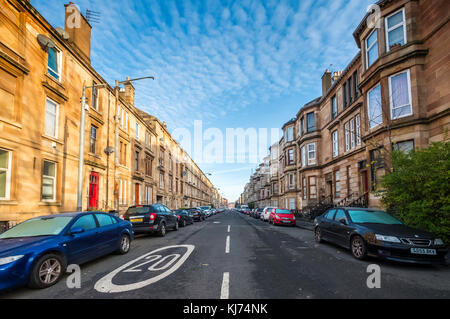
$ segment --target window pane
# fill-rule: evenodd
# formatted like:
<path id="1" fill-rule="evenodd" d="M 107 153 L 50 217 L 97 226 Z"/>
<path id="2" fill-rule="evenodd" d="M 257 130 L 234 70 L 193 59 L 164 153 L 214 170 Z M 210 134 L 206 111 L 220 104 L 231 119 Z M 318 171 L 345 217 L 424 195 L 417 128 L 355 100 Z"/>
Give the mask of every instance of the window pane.
<path id="1" fill-rule="evenodd" d="M 54 179 L 52 178 L 48 178 L 44 177 L 43 180 L 42 199 L 46 200 L 50 200 L 54 199 Z"/>
<path id="2" fill-rule="evenodd" d="M 45 130 L 45 134 L 54 137 L 56 136 L 56 125 L 57 117 L 56 119 L 57 109 L 57 105 L 53 102 L 47 99 L 46 104 L 46 109 Z"/>
<path id="3" fill-rule="evenodd" d="M 405 45 L 404 44 L 404 35 L 403 26 L 393 30 L 388 33 L 389 43 L 389 47 L 390 47 L 395 44 Z"/>
<path id="4" fill-rule="evenodd" d="M 368 52 L 368 66 L 371 66 L 378 58 L 378 44 L 375 44 Z"/>
<path id="5" fill-rule="evenodd" d="M 55 176 L 55 165 L 57 164 L 50 162 L 44 161 L 44 166 L 43 175 L 48 176 L 56 177 Z"/>
<path id="6" fill-rule="evenodd" d="M 7 175 L 7 171 L 0 171 L 0 198 L 5 198 L 6 196 L 6 189 Z"/>
<path id="7" fill-rule="evenodd" d="M 393 114 L 392 114 L 394 118 L 404 115 L 408 115 L 412 112 L 409 97 L 408 77 L 408 73 L 406 72 L 394 76 L 390 78 L 391 82 L 391 88 L 392 92 L 390 92 L 392 101 Z"/>
<path id="8" fill-rule="evenodd" d="M 403 13 L 404 12 L 400 11 L 399 12 L 392 16 L 387 19 L 388 21 L 388 29 L 389 29 L 403 22 Z"/>
<path id="9" fill-rule="evenodd" d="M 4 150 L 0 150 L 0 168 L 7 169 L 8 169 L 9 165 L 9 152 Z"/>
<path id="10" fill-rule="evenodd" d="M 58 64 L 57 60 L 58 56 L 57 55 L 57 51 L 53 48 L 48 48 L 48 67 L 52 70 L 49 70 L 50 75 L 51 75 L 56 78 L 58 78 Z"/>
<path id="11" fill-rule="evenodd" d="M 95 229 L 97 226 L 94 218 L 92 214 L 87 215 L 83 216 L 77 220 L 71 228 L 72 229 L 77 228 L 81 228 L 85 230 L 86 231 L 91 229 Z"/>
<path id="12" fill-rule="evenodd" d="M 374 127 L 382 123 L 382 119 L 381 98 L 381 92 L 380 85 L 376 86 L 373 90 L 369 92 L 369 107 L 368 111 L 369 119 L 369 124 L 370 128 Z"/>
<path id="13" fill-rule="evenodd" d="M 393 145 L 393 149 L 407 153 L 411 152 L 410 151 L 414 150 L 414 140 L 408 140 L 410 141 L 399 142 Z"/>
<path id="14" fill-rule="evenodd" d="M 377 43 L 377 31 L 375 30 L 369 37 L 367 40 L 367 46 L 368 48 L 372 46 L 376 41 Z"/>
<path id="15" fill-rule="evenodd" d="M 104 214 L 96 214 L 97 220 L 100 226 L 100 227 L 109 225 L 113 224 L 113 220 L 112 220 L 111 216 Z"/>
<path id="16" fill-rule="evenodd" d="M 307 131 L 310 132 L 314 130 L 315 128 L 315 122 L 314 113 L 312 112 L 307 114 Z"/>

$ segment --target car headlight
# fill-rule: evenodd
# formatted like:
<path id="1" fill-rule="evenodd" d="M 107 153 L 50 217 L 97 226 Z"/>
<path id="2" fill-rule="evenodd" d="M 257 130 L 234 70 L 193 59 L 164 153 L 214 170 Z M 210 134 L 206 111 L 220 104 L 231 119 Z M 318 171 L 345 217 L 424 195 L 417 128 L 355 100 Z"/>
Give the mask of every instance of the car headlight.
<path id="1" fill-rule="evenodd" d="M 439 245 L 437 246 L 444 245 L 444 243 L 442 239 L 438 238 L 434 240 L 434 245 Z"/>
<path id="2" fill-rule="evenodd" d="M 381 241 L 397 243 L 401 243 L 401 242 L 397 237 L 393 236 L 387 236 L 383 235 L 375 234 L 376 239 Z"/>
<path id="3" fill-rule="evenodd" d="M 4 265 L 10 263 L 11 263 L 20 259 L 25 256 L 23 255 L 19 255 L 15 256 L 11 256 L 2 258 L 0 258 L 0 265 Z"/>

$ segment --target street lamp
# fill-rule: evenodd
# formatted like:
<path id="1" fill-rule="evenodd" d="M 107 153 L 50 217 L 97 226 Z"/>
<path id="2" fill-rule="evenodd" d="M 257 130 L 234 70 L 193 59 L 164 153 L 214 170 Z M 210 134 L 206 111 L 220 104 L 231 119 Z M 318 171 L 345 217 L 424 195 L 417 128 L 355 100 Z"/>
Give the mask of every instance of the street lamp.
<path id="1" fill-rule="evenodd" d="M 83 185 L 84 163 L 84 148 L 85 126 L 85 120 L 86 112 L 88 109 L 88 105 L 86 105 L 86 89 L 90 88 L 105 87 L 108 85 L 106 84 L 95 84 L 91 86 L 87 86 L 83 85 L 82 91 L 81 110 L 80 128 L 79 145 L 79 157 L 78 176 L 77 199 L 77 211 L 82 212 L 82 191 Z"/>

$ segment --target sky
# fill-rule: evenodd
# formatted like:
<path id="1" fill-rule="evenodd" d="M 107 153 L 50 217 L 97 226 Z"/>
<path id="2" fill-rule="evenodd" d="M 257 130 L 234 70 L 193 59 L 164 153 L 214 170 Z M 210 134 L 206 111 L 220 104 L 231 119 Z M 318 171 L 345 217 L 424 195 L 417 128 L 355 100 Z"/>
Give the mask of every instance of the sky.
<path id="1" fill-rule="evenodd" d="M 101 18 L 93 26 L 91 41 L 91 64 L 110 85 L 115 86 L 113 81 L 152 75 L 156 81 L 146 80 L 133 83 L 136 89 L 135 102 L 136 106 L 166 122 L 169 131 L 181 144 L 224 197 L 231 201 L 237 200 L 262 157 L 268 153 L 268 146 L 281 136 L 281 126 L 295 116 L 303 105 L 321 95 L 321 77 L 326 69 L 333 71 L 343 70 L 358 52 L 353 33 L 374 0 L 302 0 L 282 1 L 242 0 L 236 1 L 214 0 L 163 0 L 80 0 L 74 1 L 84 15 L 87 9 L 98 12 Z M 252 154 L 252 142 L 248 141 L 245 148 L 240 148 L 235 142 L 233 160 L 226 160 L 227 146 L 226 131 L 239 128 L 258 131 L 257 160 Z M 31 0 L 31 4 L 55 27 L 64 27 L 64 5 L 68 0 Z M 238 160 L 238 153 L 248 155 L 244 161 Z M 206 159 L 210 153 L 215 154 L 214 161 Z M 270 134 L 273 127 L 279 135 Z M 264 140 L 266 130 L 268 137 Z"/>

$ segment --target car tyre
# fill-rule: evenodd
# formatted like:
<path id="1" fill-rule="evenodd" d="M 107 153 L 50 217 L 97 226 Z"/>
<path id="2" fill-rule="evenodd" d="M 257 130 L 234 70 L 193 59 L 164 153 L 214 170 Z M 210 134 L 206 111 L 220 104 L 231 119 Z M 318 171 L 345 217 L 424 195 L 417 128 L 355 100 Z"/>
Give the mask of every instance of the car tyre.
<path id="1" fill-rule="evenodd" d="M 28 287 L 36 289 L 43 289 L 52 286 L 58 282 L 61 278 L 65 271 L 66 267 L 66 263 L 63 257 L 59 255 L 55 254 L 46 254 L 38 259 L 32 269 L 29 280 Z"/>
<path id="2" fill-rule="evenodd" d="M 128 235 L 124 234 L 121 236 L 119 248 L 118 251 L 118 253 L 124 255 L 122 254 L 126 254 L 129 252 L 131 244 L 130 238 Z"/>
<path id="3" fill-rule="evenodd" d="M 161 223 L 160 227 L 159 228 L 158 234 L 160 237 L 164 237 L 166 234 L 166 230 L 165 223 Z"/>
<path id="4" fill-rule="evenodd" d="M 320 228 L 318 227 L 316 227 L 314 231 L 314 238 L 317 243 L 322 243 L 323 241 L 322 236 L 322 232 Z"/>
<path id="5" fill-rule="evenodd" d="M 352 237 L 351 242 L 351 250 L 353 257 L 354 257 L 359 260 L 363 260 L 366 258 L 367 254 L 367 247 L 364 240 L 361 236 L 355 235 L 357 236 Z"/>
<path id="6" fill-rule="evenodd" d="M 186 219 L 185 221 L 183 218 L 182 227 L 186 227 Z"/>
<path id="7" fill-rule="evenodd" d="M 177 220 L 175 223 L 175 225 L 173 229 L 174 231 L 178 231 L 179 228 L 179 224 Z"/>

